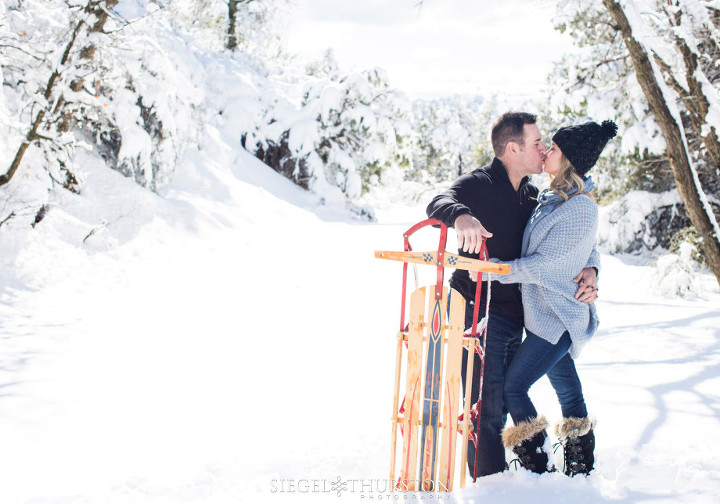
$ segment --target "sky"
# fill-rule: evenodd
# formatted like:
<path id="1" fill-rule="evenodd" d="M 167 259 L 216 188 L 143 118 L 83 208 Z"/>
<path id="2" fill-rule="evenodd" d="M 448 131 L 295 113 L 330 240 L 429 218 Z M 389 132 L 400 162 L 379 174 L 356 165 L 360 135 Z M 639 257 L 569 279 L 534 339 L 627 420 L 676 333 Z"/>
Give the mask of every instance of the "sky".
<path id="1" fill-rule="evenodd" d="M 434 96 L 461 93 L 488 95 L 499 93 L 532 96 L 543 86 L 553 61 L 572 48 L 571 39 L 554 30 L 552 19 L 555 14 L 557 2 L 546 0 L 504 0 L 500 2 L 481 0 L 425 0 L 420 8 L 417 0 L 293 0 L 297 10 L 293 15 L 286 36 L 289 50 L 304 59 L 318 59 L 331 47 L 341 68 L 351 70 L 381 67 L 387 71 L 391 84 L 413 97 Z"/>

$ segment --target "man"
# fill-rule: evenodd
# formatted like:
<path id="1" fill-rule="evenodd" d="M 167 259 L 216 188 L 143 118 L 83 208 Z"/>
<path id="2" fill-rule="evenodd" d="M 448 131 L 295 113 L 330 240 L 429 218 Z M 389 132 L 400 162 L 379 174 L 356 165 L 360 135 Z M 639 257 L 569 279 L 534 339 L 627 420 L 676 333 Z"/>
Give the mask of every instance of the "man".
<path id="1" fill-rule="evenodd" d="M 546 150 L 534 114 L 511 112 L 501 116 L 492 127 L 491 138 L 495 157 L 489 165 L 461 177 L 448 190 L 434 198 L 427 208 L 427 215 L 457 229 L 459 255 L 477 258 L 483 237 L 485 237 L 489 255 L 504 261 L 520 258 L 523 233 L 527 222 L 536 205 L 538 189 L 529 182 L 529 175 L 542 173 Z M 523 327 L 523 310 L 520 291 L 517 284 L 505 285 L 492 281 L 490 312 L 487 334 L 480 422 L 474 426 L 478 441 L 477 477 L 504 471 L 507 467 L 501 433 L 505 425 L 507 414 L 503 400 L 503 388 L 505 371 L 522 339 Z M 449 284 L 466 299 L 465 328 L 471 328 L 476 283 L 465 270 L 455 270 Z M 579 286 L 576 298 L 585 303 L 597 300 L 596 278 L 599 257 L 595 251 L 588 265 L 575 279 Z M 480 359 L 475 353 L 474 369 L 477 370 L 471 392 L 471 400 L 473 404 L 478 400 Z M 468 465 L 472 475 L 475 468 L 475 444 L 468 442 Z M 467 352 L 463 354 L 463 390 L 467 393 L 465 379 L 467 364 Z M 485 306 L 487 291 L 482 292 L 481 307 Z"/>

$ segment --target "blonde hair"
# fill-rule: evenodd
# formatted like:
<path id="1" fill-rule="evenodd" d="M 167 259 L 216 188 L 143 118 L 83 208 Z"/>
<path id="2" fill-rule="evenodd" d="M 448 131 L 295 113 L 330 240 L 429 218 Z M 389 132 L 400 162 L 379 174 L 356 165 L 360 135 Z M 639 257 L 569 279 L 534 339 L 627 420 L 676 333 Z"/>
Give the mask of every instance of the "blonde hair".
<path id="1" fill-rule="evenodd" d="M 566 156 L 563 153 L 560 162 L 560 168 L 555 176 L 551 178 L 550 189 L 567 201 L 572 197 L 583 194 L 584 183 L 582 178 L 578 173 Z M 576 186 L 578 191 L 571 195 L 567 195 L 568 191 L 572 190 Z M 588 193 L 588 196 L 592 198 Z"/>

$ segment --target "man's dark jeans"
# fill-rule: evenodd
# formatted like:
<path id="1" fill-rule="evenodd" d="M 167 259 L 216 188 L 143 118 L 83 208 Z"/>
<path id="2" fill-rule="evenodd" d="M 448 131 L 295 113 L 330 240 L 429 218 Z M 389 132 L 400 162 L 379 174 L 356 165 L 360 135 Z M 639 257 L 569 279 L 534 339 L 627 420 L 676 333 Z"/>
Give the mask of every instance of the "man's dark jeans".
<path id="1" fill-rule="evenodd" d="M 504 471 L 507 467 L 505 459 L 505 450 L 501 438 L 501 432 L 506 423 L 507 413 L 503 398 L 504 383 L 506 370 L 521 343 L 523 331 L 523 319 L 513 319 L 491 313 L 489 320 L 486 344 L 486 355 L 479 426 L 475 423 L 474 428 L 478 436 L 478 448 L 477 477 Z M 481 363 L 479 356 L 475 353 L 473 367 L 473 383 L 471 395 L 472 405 L 478 400 Z M 467 458 L 470 473 L 472 476 L 475 464 L 475 444 L 469 440 Z M 466 389 L 467 350 L 463 350 L 462 366 L 463 386 L 464 394 Z M 469 301 L 466 306 L 465 325 L 466 329 L 471 327 L 473 306 Z"/>

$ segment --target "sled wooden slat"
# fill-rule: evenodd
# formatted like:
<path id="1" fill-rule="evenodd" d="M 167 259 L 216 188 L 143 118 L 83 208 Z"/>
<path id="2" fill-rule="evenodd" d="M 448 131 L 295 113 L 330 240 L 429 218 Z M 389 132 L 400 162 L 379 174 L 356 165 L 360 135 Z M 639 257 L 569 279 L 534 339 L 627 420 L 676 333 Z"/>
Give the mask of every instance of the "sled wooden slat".
<path id="1" fill-rule="evenodd" d="M 426 293 L 426 287 L 421 287 L 410 295 L 410 314 L 409 323 L 406 380 L 406 392 L 405 417 L 403 423 L 403 448 L 400 477 L 404 487 L 411 491 L 416 490 L 417 473 L 418 428 L 416 421 L 419 417 L 420 397 L 422 393 L 421 382 L 421 376 L 423 361 L 423 343 L 424 309 Z"/>
<path id="2" fill-rule="evenodd" d="M 455 291 L 450 300 L 450 312 L 448 323 L 447 349 L 445 363 L 445 377 L 443 391 L 443 429 L 438 475 L 439 487 L 452 491 L 455 468 L 457 437 L 457 420 L 460 410 L 459 406 L 461 394 L 461 369 L 463 342 L 465 307 L 465 299 Z M 460 468 L 464 471 L 465 460 Z"/>
<path id="3" fill-rule="evenodd" d="M 443 286 L 440 299 L 436 299 L 434 296 L 429 298 L 426 312 L 428 323 L 428 334 L 427 357 L 425 364 L 425 381 L 423 391 L 423 409 L 422 444 L 421 449 L 422 457 L 421 461 L 422 489 L 429 492 L 436 488 L 439 430 L 440 405 L 443 387 L 442 380 L 442 368 L 444 343 L 443 332 L 447 310 L 447 305 L 449 289 Z"/>
<path id="4" fill-rule="evenodd" d="M 460 450 L 460 429 L 468 430 L 468 425 L 457 420 L 462 407 L 461 380 L 462 355 L 465 339 L 464 334 L 465 300 L 458 292 L 445 286 L 440 299 L 428 294 L 430 287 L 422 287 L 411 294 L 408 330 L 398 334 L 398 342 L 407 341 L 407 359 L 396 359 L 396 364 L 406 365 L 404 414 L 398 414 L 396 409 L 393 418 L 393 454 L 395 449 L 396 425 L 402 423 L 403 439 L 398 488 L 411 491 L 449 491 L 453 488 L 456 464 L 460 463 L 464 471 L 466 462 L 463 458 L 458 462 L 458 456 L 467 452 Z M 394 478 L 397 456 L 391 454 L 391 478 Z"/>
<path id="5" fill-rule="evenodd" d="M 468 258 L 446 252 L 443 255 L 443 266 L 452 268 L 508 275 L 511 266 L 475 259 Z M 434 251 L 421 252 L 409 251 L 405 252 L 395 251 L 375 251 L 375 257 L 377 258 L 412 263 L 431 265 L 437 265 L 438 252 Z"/>

